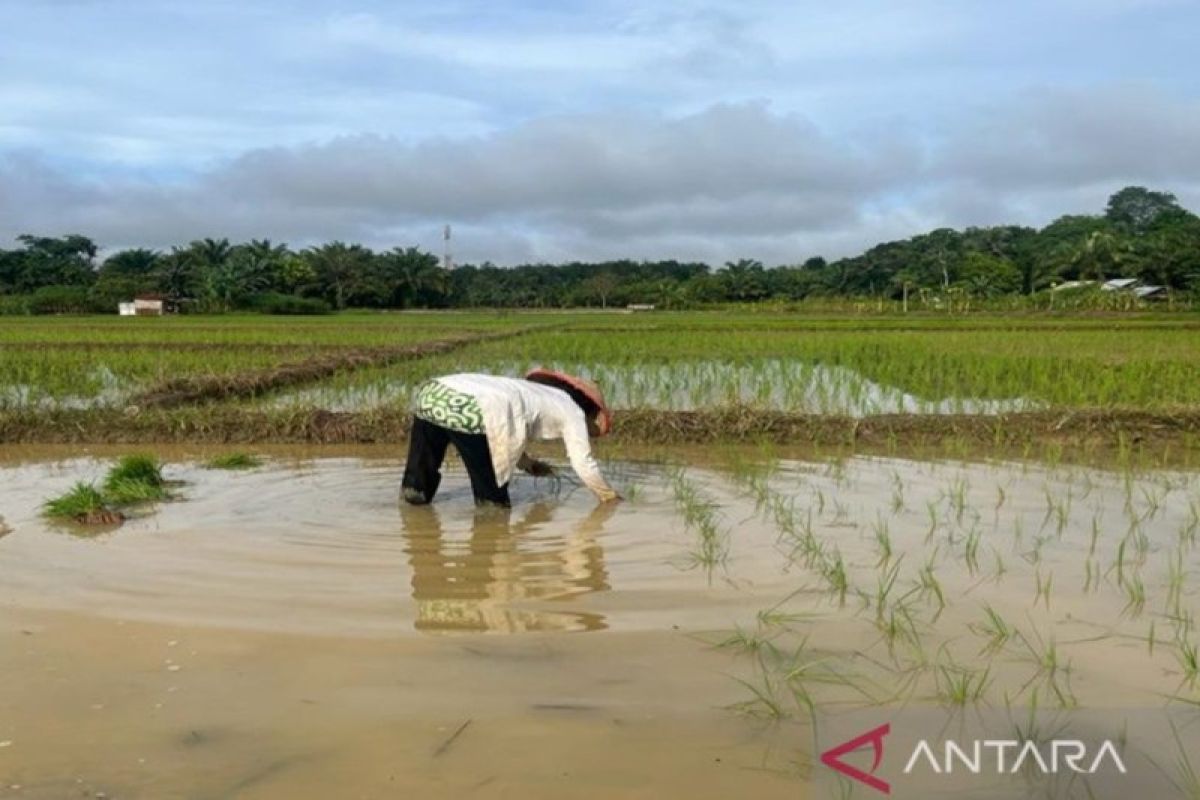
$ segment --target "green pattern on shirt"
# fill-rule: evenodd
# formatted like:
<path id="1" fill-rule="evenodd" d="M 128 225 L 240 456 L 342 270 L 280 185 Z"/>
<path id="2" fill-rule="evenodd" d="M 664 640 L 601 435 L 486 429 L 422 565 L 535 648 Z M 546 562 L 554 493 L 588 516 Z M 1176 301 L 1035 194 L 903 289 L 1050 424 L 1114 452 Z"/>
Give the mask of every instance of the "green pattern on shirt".
<path id="1" fill-rule="evenodd" d="M 452 389 L 436 380 L 431 380 L 422 385 L 418 391 L 414 411 L 417 417 L 451 430 L 463 433 L 476 434 L 485 434 L 481 410 L 474 396 Z"/>

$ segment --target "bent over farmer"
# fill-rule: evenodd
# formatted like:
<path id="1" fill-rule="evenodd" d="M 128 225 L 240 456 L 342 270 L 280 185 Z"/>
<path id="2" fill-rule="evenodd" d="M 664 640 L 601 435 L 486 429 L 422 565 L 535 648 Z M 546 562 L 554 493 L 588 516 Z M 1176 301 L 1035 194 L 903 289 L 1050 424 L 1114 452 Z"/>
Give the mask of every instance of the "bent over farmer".
<path id="1" fill-rule="evenodd" d="M 536 476 L 553 474 L 550 466 L 524 453 L 528 440 L 562 439 L 573 469 L 584 483 L 603 503 L 620 499 L 601 474 L 590 449 L 589 436 L 605 436 L 611 428 L 611 414 L 598 387 L 589 380 L 550 370 L 534 369 L 523 380 L 479 374 L 456 374 L 433 379 L 420 386 L 414 405 L 408 459 L 402 483 L 402 495 L 406 502 L 419 505 L 432 502 L 441 480 L 440 468 L 448 445 L 453 443 L 467 468 L 476 504 L 510 505 L 508 485 L 515 467 Z"/>

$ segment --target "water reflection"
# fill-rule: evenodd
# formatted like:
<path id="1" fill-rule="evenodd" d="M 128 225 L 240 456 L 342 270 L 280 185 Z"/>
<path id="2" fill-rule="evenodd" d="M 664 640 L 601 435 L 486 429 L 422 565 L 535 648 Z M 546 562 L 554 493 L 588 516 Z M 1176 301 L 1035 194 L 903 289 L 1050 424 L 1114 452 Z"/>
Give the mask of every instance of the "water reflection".
<path id="1" fill-rule="evenodd" d="M 416 630 L 450 632 L 596 631 L 608 628 L 604 615 L 545 605 L 572 601 L 581 595 L 610 589 L 603 551 L 596 538 L 615 509 L 614 504 L 603 504 L 568 528 L 560 521 L 550 524 L 555 513 L 567 511 L 557 502 L 537 502 L 519 509 L 475 509 L 465 533 L 453 530 L 436 506 L 399 505 L 412 575 L 413 597 L 417 605 Z"/>

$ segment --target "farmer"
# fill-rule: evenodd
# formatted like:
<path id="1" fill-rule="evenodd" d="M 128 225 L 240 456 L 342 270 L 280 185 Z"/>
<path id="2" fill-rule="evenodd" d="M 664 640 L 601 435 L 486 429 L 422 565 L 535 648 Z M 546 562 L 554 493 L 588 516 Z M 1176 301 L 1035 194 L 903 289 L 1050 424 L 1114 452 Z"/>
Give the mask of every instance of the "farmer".
<path id="1" fill-rule="evenodd" d="M 528 439 L 563 439 L 572 467 L 584 483 L 603 503 L 620 499 L 601 474 L 589 447 L 589 436 L 607 435 L 611 426 L 611 414 L 598 387 L 589 380 L 545 369 L 534 369 L 523 380 L 479 374 L 456 374 L 433 379 L 421 386 L 416 397 L 407 464 L 402 483 L 402 496 L 409 504 L 431 503 L 441 481 L 440 469 L 448 444 L 453 443 L 467 468 L 476 504 L 510 506 L 508 485 L 515 467 L 537 477 L 554 474 L 551 466 L 524 453 Z"/>

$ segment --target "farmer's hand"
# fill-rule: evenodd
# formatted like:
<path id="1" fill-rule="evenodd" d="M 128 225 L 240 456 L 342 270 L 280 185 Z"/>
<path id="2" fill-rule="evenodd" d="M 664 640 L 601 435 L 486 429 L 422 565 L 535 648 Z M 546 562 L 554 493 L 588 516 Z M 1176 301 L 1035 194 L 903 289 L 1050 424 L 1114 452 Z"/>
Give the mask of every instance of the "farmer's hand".
<path id="1" fill-rule="evenodd" d="M 555 470 L 549 463 L 533 458 L 529 458 L 522 468 L 529 474 L 536 477 L 549 477 L 555 475 Z"/>

